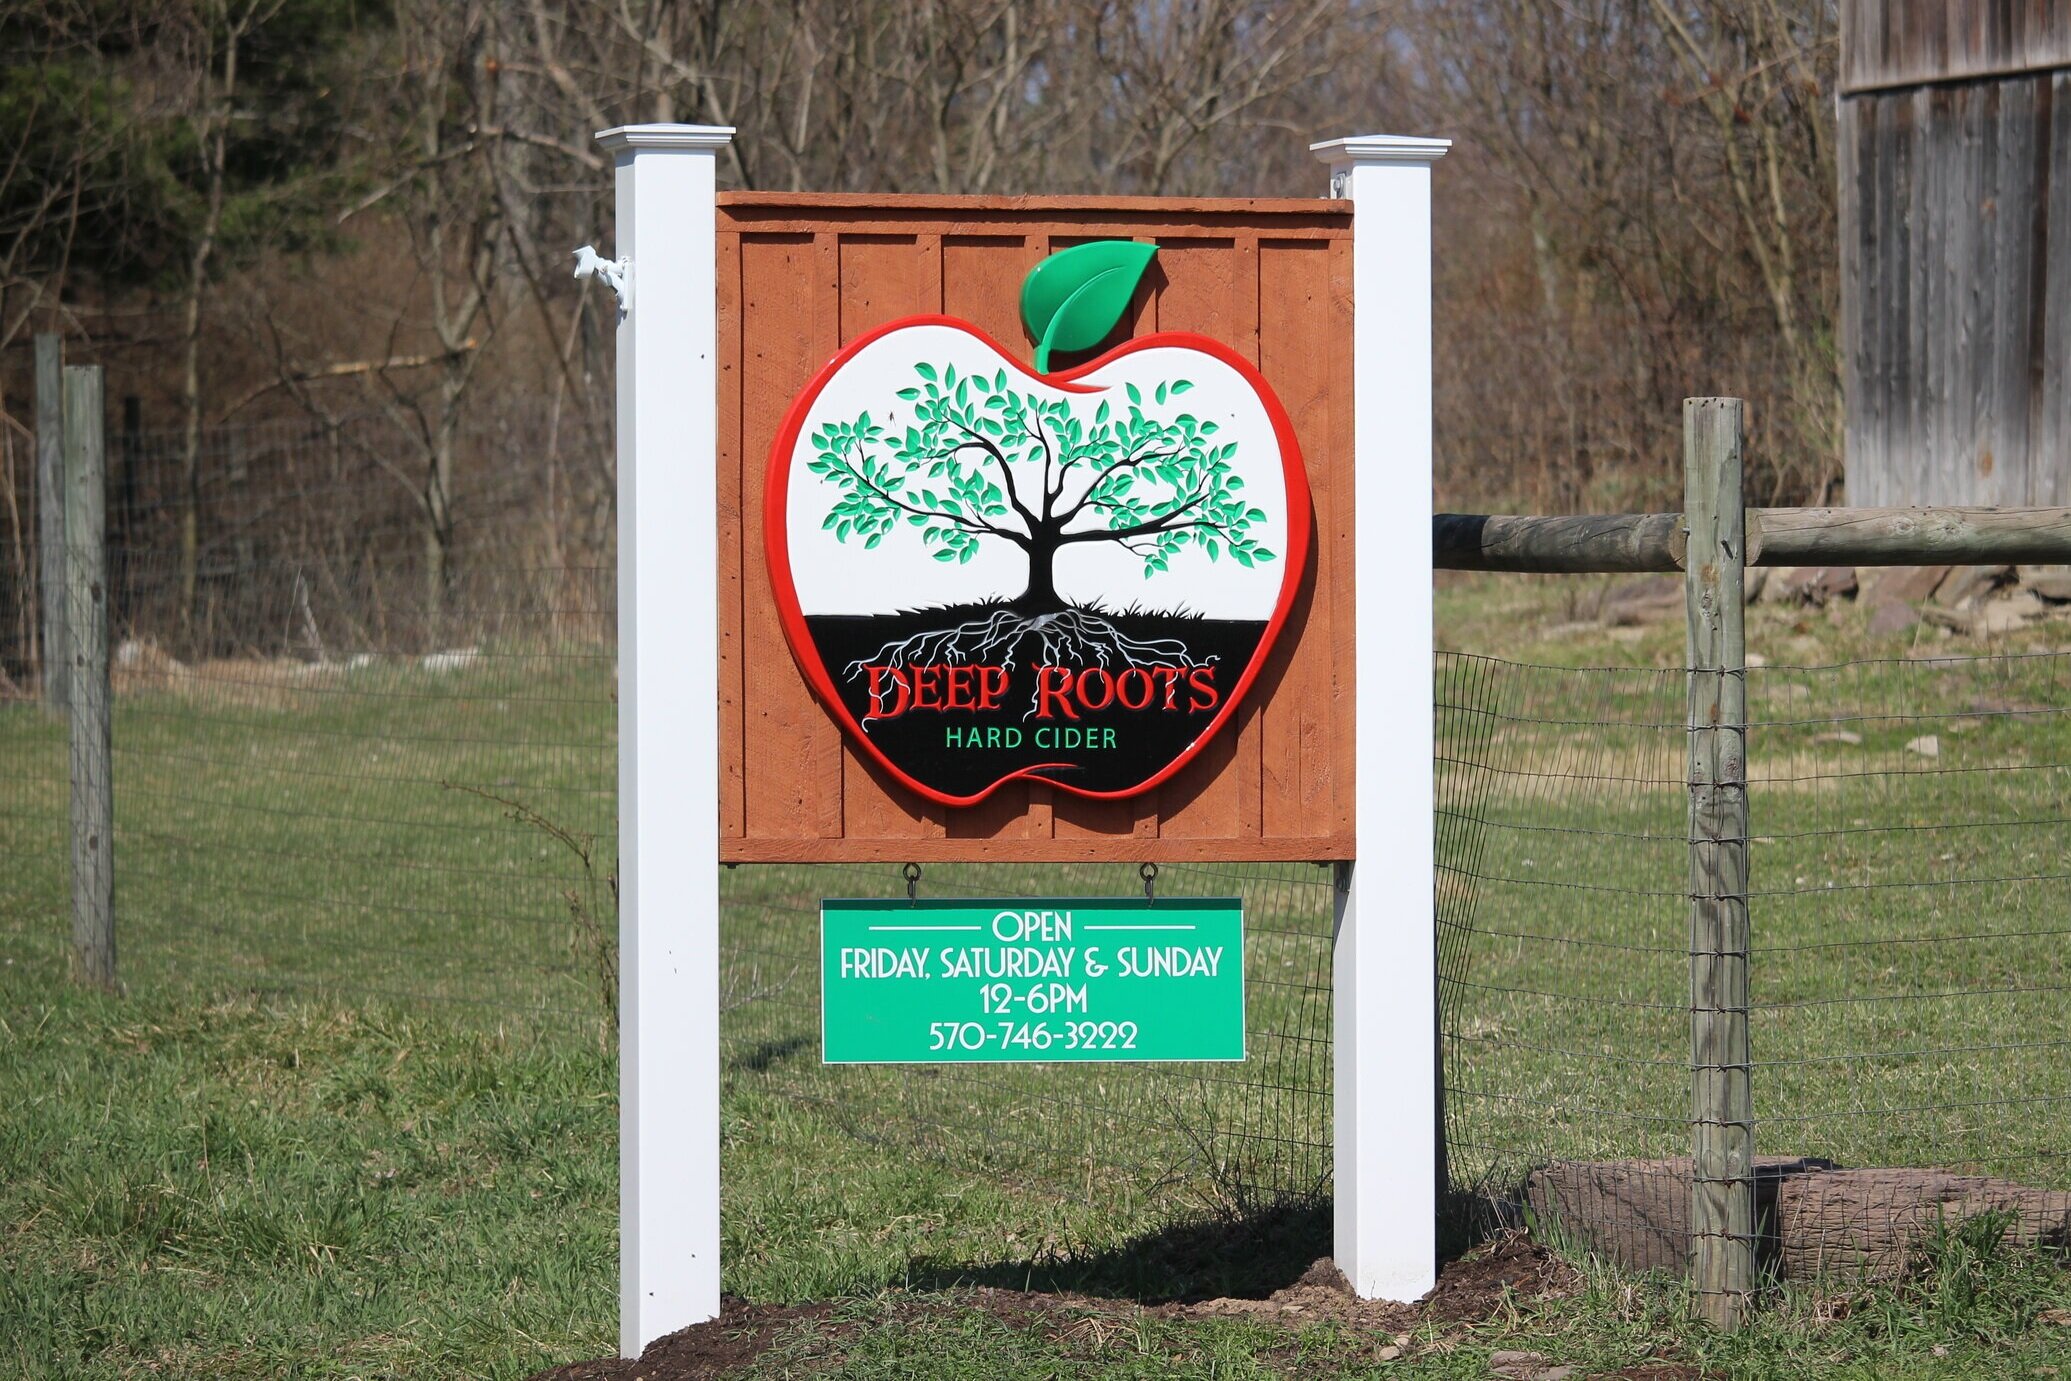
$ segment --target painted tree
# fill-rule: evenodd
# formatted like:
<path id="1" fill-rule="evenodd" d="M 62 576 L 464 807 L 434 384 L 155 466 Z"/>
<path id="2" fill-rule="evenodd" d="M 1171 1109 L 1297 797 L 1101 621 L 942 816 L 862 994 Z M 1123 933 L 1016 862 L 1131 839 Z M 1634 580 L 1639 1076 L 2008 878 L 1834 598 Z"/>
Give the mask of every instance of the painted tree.
<path id="1" fill-rule="evenodd" d="M 822 524 L 840 540 L 875 549 L 903 524 L 915 530 L 940 563 L 968 563 L 987 542 L 1013 545 L 1027 556 L 1028 582 L 1011 607 L 1029 617 L 1064 609 L 1054 576 L 1058 554 L 1078 544 L 1116 544 L 1141 560 L 1144 579 L 1159 576 L 1190 545 L 1214 561 L 1230 558 L 1247 567 L 1277 558 L 1252 533 L 1268 514 L 1246 500 L 1234 463 L 1236 444 L 1218 439 L 1218 424 L 1175 407 L 1194 385 L 1186 379 L 1160 383 L 1147 399 L 1135 383 L 1125 386 L 1126 402 L 1103 398 L 1087 422 L 1066 399 L 1045 399 L 1010 385 L 1005 369 L 988 376 L 920 362 L 915 385 L 897 392 L 913 409 L 903 434 L 865 412 L 849 422 L 828 422 L 813 433 L 809 471 L 842 491 Z"/>

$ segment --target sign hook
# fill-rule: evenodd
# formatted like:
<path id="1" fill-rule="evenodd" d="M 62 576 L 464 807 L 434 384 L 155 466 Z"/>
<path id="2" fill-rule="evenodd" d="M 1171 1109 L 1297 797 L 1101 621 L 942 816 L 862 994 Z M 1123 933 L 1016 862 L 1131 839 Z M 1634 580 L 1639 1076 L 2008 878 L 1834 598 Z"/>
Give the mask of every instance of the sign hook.
<path id="1" fill-rule="evenodd" d="M 922 875 L 922 869 L 917 863 L 909 862 L 903 865 L 902 871 L 909 903 L 917 902 L 917 888 Z"/>
<path id="2" fill-rule="evenodd" d="M 1152 862 L 1143 862 L 1139 868 L 1139 875 L 1142 880 L 1145 898 L 1149 902 L 1156 901 L 1155 888 L 1156 880 L 1159 870 L 1157 865 Z"/>

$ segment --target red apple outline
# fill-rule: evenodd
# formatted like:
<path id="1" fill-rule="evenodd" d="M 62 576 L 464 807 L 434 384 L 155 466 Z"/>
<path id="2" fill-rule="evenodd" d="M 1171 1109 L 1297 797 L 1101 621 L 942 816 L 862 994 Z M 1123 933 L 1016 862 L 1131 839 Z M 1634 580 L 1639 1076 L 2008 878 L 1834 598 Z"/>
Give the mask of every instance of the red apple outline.
<path id="1" fill-rule="evenodd" d="M 968 321 L 940 314 L 921 314 L 888 321 L 856 337 L 815 374 L 789 407 L 769 454 L 763 495 L 765 560 L 784 634 L 800 670 L 818 699 L 848 737 L 906 788 L 931 801 L 954 808 L 976 805 L 1013 780 L 1034 780 L 1092 800 L 1126 799 L 1151 791 L 1178 773 L 1225 727 L 1264 666 L 1289 615 L 1306 568 L 1313 516 L 1306 470 L 1291 418 L 1260 370 L 1224 343 L 1193 332 L 1167 331 L 1131 339 L 1090 362 L 1049 375 L 1040 374 L 1004 350 L 992 337 Z M 974 338 L 1026 378 L 1072 394 L 1100 393 L 1102 388 L 1076 384 L 1078 378 L 1143 349 L 1174 347 L 1196 350 L 1229 365 L 1245 379 L 1265 409 L 1279 447 L 1287 509 L 1283 578 L 1274 609 L 1251 657 L 1209 724 L 1168 764 L 1136 785 L 1105 791 L 1087 789 L 1044 773 L 1077 767 L 1076 763 L 1038 763 L 1011 771 L 975 793 L 958 797 L 918 781 L 887 756 L 862 728 L 844 702 L 807 627 L 792 575 L 788 537 L 789 476 L 797 439 L 818 396 L 849 360 L 874 341 L 899 330 L 920 326 L 952 327 Z"/>

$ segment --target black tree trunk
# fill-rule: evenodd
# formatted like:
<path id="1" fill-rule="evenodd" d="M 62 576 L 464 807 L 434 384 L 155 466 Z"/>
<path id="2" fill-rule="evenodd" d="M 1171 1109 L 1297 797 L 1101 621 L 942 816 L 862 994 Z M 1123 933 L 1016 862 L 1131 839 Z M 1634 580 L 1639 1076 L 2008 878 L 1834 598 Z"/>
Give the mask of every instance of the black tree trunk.
<path id="1" fill-rule="evenodd" d="M 1060 543 L 1037 537 L 1029 548 L 1029 574 L 1026 588 L 1011 606 L 1018 611 L 1029 614 L 1057 611 L 1065 606 L 1056 591 L 1054 579 L 1054 559 Z"/>

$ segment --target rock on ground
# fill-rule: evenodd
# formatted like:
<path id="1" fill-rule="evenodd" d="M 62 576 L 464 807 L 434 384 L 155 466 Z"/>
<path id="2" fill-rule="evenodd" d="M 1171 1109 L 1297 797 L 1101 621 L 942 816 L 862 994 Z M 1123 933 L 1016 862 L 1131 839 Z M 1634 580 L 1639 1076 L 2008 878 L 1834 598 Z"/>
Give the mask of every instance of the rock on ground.
<path id="1" fill-rule="evenodd" d="M 1824 607 L 1838 600 L 1853 598 L 1860 587 L 1853 567 L 1829 566 L 1830 567 L 1775 568 L 1762 586 L 1762 603 L 1816 607 Z"/>
<path id="2" fill-rule="evenodd" d="M 1887 637 L 1908 631 L 1919 624 L 1920 618 L 1909 603 L 1901 599 L 1889 598 L 1882 600 L 1872 608 L 1868 624 L 1868 633 L 1874 637 Z"/>
<path id="3" fill-rule="evenodd" d="M 1970 601 L 1982 598 L 2001 585 L 2010 582 L 2015 574 L 2010 565 L 1987 565 L 1983 566 L 1961 566 L 1953 568 L 1950 574 L 1935 590 L 1933 598 L 1937 604 L 1950 609 L 1965 608 Z"/>
<path id="4" fill-rule="evenodd" d="M 1756 1164 L 1756 1214 L 1767 1230 L 1757 1249 L 1763 1261 L 1787 1279 L 1807 1280 L 1822 1276 L 1886 1279 L 1903 1270 L 1926 1236 L 1986 1212 L 2005 1214 L 2008 1239 L 2018 1245 L 2071 1248 L 2071 1191 L 2047 1190 L 2000 1179 L 1928 1169 L 1842 1169 L 1813 1158 L 1762 1157 Z M 1686 1270 L 1689 1257 L 1690 1159 L 1556 1162 L 1533 1172 L 1525 1196 L 1542 1223 L 1631 1270 Z"/>
<path id="5" fill-rule="evenodd" d="M 1951 573 L 1952 567 L 1945 565 L 1876 568 L 1863 577 L 1863 598 L 1872 601 L 1899 601 L 1909 604 L 1918 604 L 1930 598 Z"/>

